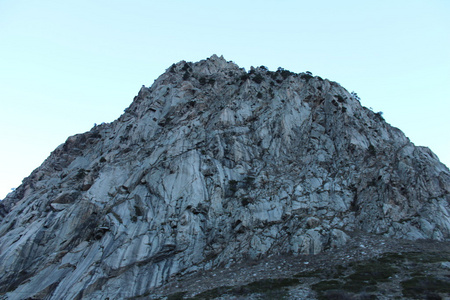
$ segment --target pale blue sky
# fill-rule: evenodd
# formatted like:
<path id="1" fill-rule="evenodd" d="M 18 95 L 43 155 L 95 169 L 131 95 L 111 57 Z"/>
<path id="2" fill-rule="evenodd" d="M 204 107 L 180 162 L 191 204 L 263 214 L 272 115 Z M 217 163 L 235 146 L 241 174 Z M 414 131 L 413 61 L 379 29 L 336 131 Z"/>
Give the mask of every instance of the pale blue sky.
<path id="1" fill-rule="evenodd" d="M 110 122 L 120 116 L 143 84 L 148 86 L 173 63 L 181 60 L 198 61 L 214 54 L 221 55 L 243 67 L 264 65 L 273 71 L 280 66 L 295 72 L 310 71 L 314 74 L 338 82 L 350 91 L 357 91 L 363 105 L 384 112 L 384 117 L 390 124 L 399 128 L 417 145 L 427 145 L 450 167 L 450 120 L 448 116 L 450 109 L 450 0 L 304 1 L 208 1 L 78 0 L 50 1 L 0 0 L 0 200 L 17 185 L 69 136 L 89 130 L 95 123 Z"/>

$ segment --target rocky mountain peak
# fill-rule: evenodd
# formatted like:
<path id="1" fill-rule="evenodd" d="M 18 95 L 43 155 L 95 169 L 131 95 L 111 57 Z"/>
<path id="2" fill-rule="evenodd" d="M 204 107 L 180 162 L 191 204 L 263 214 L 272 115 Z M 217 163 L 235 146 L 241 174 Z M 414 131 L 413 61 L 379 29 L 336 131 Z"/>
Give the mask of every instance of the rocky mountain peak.
<path id="1" fill-rule="evenodd" d="M 94 299 L 135 297 L 148 294 L 156 287 L 164 285 L 174 277 L 233 264 L 249 258 L 255 260 L 284 253 L 292 255 L 315 254 L 345 245 L 357 231 L 399 239 L 424 239 L 447 240 L 450 236 L 450 172 L 428 148 L 414 146 L 402 132 L 386 123 L 381 115 L 361 106 L 359 100 L 338 84 L 307 72 L 297 74 L 281 68 L 273 72 L 262 66 L 247 71 L 221 57 L 214 56 L 196 63 L 182 61 L 171 66 L 149 87 L 143 86 L 123 115 L 112 123 L 95 126 L 91 131 L 70 137 L 12 193 L 0 205 L 0 274 L 0 291 L 12 300 L 32 297 L 52 299 Z"/>

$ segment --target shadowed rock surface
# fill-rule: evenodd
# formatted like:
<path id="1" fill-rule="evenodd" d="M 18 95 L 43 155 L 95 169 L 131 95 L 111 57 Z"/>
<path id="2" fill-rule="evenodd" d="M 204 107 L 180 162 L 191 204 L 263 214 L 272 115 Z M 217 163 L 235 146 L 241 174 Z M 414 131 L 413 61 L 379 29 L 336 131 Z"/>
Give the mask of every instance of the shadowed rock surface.
<path id="1" fill-rule="evenodd" d="M 248 72 L 216 55 L 196 63 L 181 62 L 172 66 L 149 88 L 143 87 L 122 116 L 112 123 L 96 126 L 89 132 L 73 136 L 60 146 L 13 192 L 0 203 L 0 279 L 0 297 L 7 299 L 43 298 L 48 299 L 116 299 L 148 294 L 177 276 L 228 266 L 247 259 L 257 260 L 272 255 L 314 254 L 346 245 L 355 231 L 381 235 L 394 239 L 429 239 L 444 241 L 450 239 L 450 172 L 428 148 L 414 146 L 400 130 L 387 124 L 381 116 L 362 106 L 358 100 L 338 84 L 306 73 L 295 74 L 283 69 L 272 72 L 263 67 L 253 68 Z"/>

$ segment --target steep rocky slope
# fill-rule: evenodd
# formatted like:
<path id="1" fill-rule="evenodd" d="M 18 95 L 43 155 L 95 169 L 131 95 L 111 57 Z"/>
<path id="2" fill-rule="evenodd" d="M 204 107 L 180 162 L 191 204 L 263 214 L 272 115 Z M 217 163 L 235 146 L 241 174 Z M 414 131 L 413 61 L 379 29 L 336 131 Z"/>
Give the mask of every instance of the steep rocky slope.
<path id="1" fill-rule="evenodd" d="M 450 242 L 441 242 L 429 240 L 409 240 L 389 238 L 384 236 L 364 233 L 354 233 L 346 245 L 335 249 L 328 249 L 316 255 L 272 255 L 259 260 L 246 260 L 229 267 L 217 268 L 174 278 L 169 283 L 134 299 L 164 299 L 207 300 L 211 299 L 230 300 L 284 300 L 291 299 L 360 300 L 376 299 L 380 300 L 403 299 L 450 299 Z"/>
<path id="2" fill-rule="evenodd" d="M 155 287 L 161 286 L 174 276 L 231 265 L 244 259 L 256 259 L 275 254 L 314 254 L 344 245 L 349 241 L 351 232 L 360 231 L 382 235 L 392 238 L 449 240 L 450 236 L 450 172 L 428 148 L 414 146 L 399 129 L 389 126 L 381 116 L 361 106 L 358 100 L 338 84 L 306 73 L 295 74 L 283 69 L 273 72 L 261 67 L 246 71 L 220 57 L 213 57 L 196 63 L 181 62 L 172 66 L 149 88 L 143 87 L 122 116 L 113 123 L 96 126 L 89 132 L 71 137 L 62 145 L 13 192 L 0 205 L 0 291 L 5 299 L 21 299 L 29 297 L 52 299 L 116 299 L 147 294 Z"/>

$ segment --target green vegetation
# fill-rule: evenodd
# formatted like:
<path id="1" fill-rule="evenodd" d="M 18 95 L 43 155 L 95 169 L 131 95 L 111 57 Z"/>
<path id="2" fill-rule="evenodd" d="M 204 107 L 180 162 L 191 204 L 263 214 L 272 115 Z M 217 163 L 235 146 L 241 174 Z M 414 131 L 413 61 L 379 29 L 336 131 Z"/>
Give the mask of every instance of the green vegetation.
<path id="1" fill-rule="evenodd" d="M 448 261 L 450 257 L 450 252 L 441 253 L 435 252 L 422 253 L 420 252 L 408 252 L 404 253 L 386 253 L 379 258 L 353 263 L 343 266 L 338 266 L 331 270 L 317 270 L 305 273 L 294 275 L 298 278 L 319 278 L 323 279 L 311 287 L 317 294 L 319 299 L 347 299 L 351 298 L 356 294 L 360 295 L 364 294 L 366 299 L 375 299 L 374 292 L 378 290 L 379 284 L 389 281 L 398 274 L 402 273 L 407 278 L 411 278 L 401 282 L 403 296 L 412 298 L 423 299 L 441 299 L 439 294 L 450 293 L 450 278 L 446 277 L 425 276 L 422 271 L 426 269 L 426 264 L 435 264 L 444 261 Z M 341 298 L 336 298 L 339 294 Z"/>
<path id="2" fill-rule="evenodd" d="M 180 300 L 184 299 L 184 295 L 188 292 L 183 291 L 185 292 L 179 292 L 172 294 L 167 297 L 167 300 Z"/>
<path id="3" fill-rule="evenodd" d="M 242 75 L 241 75 L 240 79 L 242 80 L 240 81 L 245 81 L 249 79 L 249 75 L 246 73 Z"/>
<path id="4" fill-rule="evenodd" d="M 302 278 L 317 277 L 321 278 L 328 273 L 327 272 L 327 271 L 321 269 L 317 269 L 319 270 L 315 270 L 306 272 L 299 273 L 293 276 L 297 278 Z"/>
<path id="5" fill-rule="evenodd" d="M 212 289 L 208 290 L 196 295 L 196 296 L 190 298 L 186 298 L 189 300 L 203 300 L 214 299 L 220 296 L 228 293 L 233 287 L 227 286 L 221 286 L 223 287 L 219 287 Z"/>
<path id="6" fill-rule="evenodd" d="M 182 69 L 184 71 L 191 71 L 192 69 L 189 63 L 185 63 Z"/>
<path id="7" fill-rule="evenodd" d="M 376 116 L 380 121 L 384 120 L 383 115 L 382 117 L 383 113 L 384 112 L 380 111 L 375 114 Z"/>
<path id="8" fill-rule="evenodd" d="M 256 74 L 253 78 L 252 76 L 252 80 L 257 83 L 260 84 L 264 79 L 264 77 L 260 74 Z"/>
<path id="9" fill-rule="evenodd" d="M 312 80 L 313 76 L 309 74 L 305 73 L 307 74 L 301 74 L 300 78 L 306 80 L 308 82 L 311 78 Z"/>
<path id="10" fill-rule="evenodd" d="M 193 300 L 205 300 L 214 299 L 223 295 L 230 295 L 243 297 L 247 296 L 251 294 L 260 294 L 259 299 L 288 299 L 288 293 L 286 289 L 287 287 L 296 285 L 299 283 L 299 279 L 285 278 L 280 278 L 278 279 L 264 279 L 250 283 L 246 285 L 238 286 L 237 287 L 225 286 L 219 287 L 205 291 L 193 297 L 186 299 Z"/>
<path id="11" fill-rule="evenodd" d="M 185 71 L 183 76 L 183 80 L 185 80 L 189 79 L 190 75 L 190 73 L 192 70 L 191 65 L 190 67 L 190 63 L 185 63 L 182 69 L 182 71 Z"/>
<path id="12" fill-rule="evenodd" d="M 279 74 L 280 73 L 274 72 L 270 72 L 269 70 L 269 74 L 272 80 L 276 80 Z"/>
<path id="13" fill-rule="evenodd" d="M 83 179 L 86 176 L 87 172 L 85 169 L 81 168 L 82 169 L 79 169 L 76 175 L 76 178 L 79 180 Z"/>
<path id="14" fill-rule="evenodd" d="M 246 176 L 244 179 L 244 183 L 246 187 L 253 185 L 255 180 L 255 177 L 250 176 Z"/>
<path id="15" fill-rule="evenodd" d="M 334 290 L 340 289 L 342 287 L 342 283 L 340 281 L 336 280 L 324 280 L 312 285 L 312 289 L 319 293 L 323 291 Z"/>
<path id="16" fill-rule="evenodd" d="M 357 100 L 360 101 L 360 98 L 356 92 L 352 91 L 351 94 L 352 97 Z"/>
<path id="17" fill-rule="evenodd" d="M 371 260 L 358 265 L 356 265 L 353 273 L 346 277 L 346 281 L 343 286 L 344 290 L 352 292 L 357 293 L 365 291 L 376 291 L 377 283 L 389 281 L 392 276 L 397 272 L 397 269 L 388 264 L 381 264 L 375 260 Z"/>
<path id="18" fill-rule="evenodd" d="M 346 101 L 345 100 L 341 95 L 335 95 L 337 98 L 338 102 L 342 103 Z"/>
<path id="19" fill-rule="evenodd" d="M 294 75 L 296 74 L 288 70 L 282 69 L 284 68 L 279 67 L 277 70 L 277 73 L 281 74 L 281 75 L 283 78 L 283 80 L 287 78 L 292 75 Z"/>
<path id="20" fill-rule="evenodd" d="M 209 78 L 208 80 L 208 78 L 204 76 L 199 78 L 199 83 L 202 85 L 208 84 L 207 83 L 212 85 L 214 84 L 216 80 L 213 78 Z"/>
<path id="21" fill-rule="evenodd" d="M 443 299 L 437 293 L 450 294 L 450 278 L 442 278 L 442 279 L 432 276 L 419 276 L 408 280 L 402 281 L 401 283 L 403 290 L 403 296 L 410 298 L 419 299 Z"/>
<path id="22" fill-rule="evenodd" d="M 244 207 L 254 202 L 254 199 L 248 197 L 244 197 L 241 201 L 241 203 Z"/>
<path id="23" fill-rule="evenodd" d="M 252 299 L 289 299 L 289 287 L 295 286 L 308 281 L 312 283 L 311 288 L 316 294 L 319 299 L 377 299 L 377 294 L 386 282 L 390 282 L 395 278 L 401 278 L 392 293 L 392 298 L 396 295 L 411 299 L 441 299 L 450 293 L 450 278 L 449 274 L 437 275 L 431 275 L 441 262 L 450 261 L 450 251 L 443 252 L 420 252 L 386 253 L 376 258 L 339 265 L 325 269 L 318 269 L 300 273 L 290 278 L 264 279 L 242 285 L 232 286 L 222 286 L 205 291 L 191 298 L 183 298 L 188 292 L 178 292 L 167 297 L 171 300 L 188 299 L 192 300 L 215 299 L 225 295 L 239 299 L 245 299 L 252 295 Z M 238 220 L 237 225 L 242 222 Z"/>
<path id="24" fill-rule="evenodd" d="M 404 261 L 415 263 L 437 263 L 450 260 L 450 252 L 430 252 L 426 253 L 420 252 L 407 252 L 403 253 L 388 253 L 382 256 L 379 260 L 382 263 L 396 263 Z"/>

